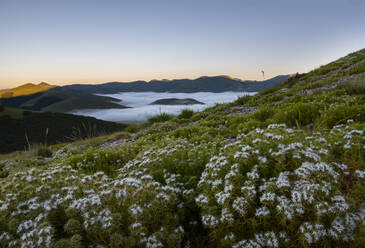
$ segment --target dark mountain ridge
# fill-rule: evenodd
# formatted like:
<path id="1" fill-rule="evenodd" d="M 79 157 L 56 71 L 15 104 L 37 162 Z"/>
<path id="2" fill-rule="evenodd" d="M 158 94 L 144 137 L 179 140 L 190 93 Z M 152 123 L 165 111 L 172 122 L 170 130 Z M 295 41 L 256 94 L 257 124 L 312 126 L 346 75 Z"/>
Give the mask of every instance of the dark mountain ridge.
<path id="1" fill-rule="evenodd" d="M 75 109 L 95 109 L 126 108 L 126 107 L 116 102 L 120 102 L 120 100 L 115 98 L 95 95 L 89 94 L 80 94 L 72 93 L 64 91 L 59 91 L 52 89 L 51 90 L 40 92 L 34 94 L 28 95 L 9 98 L 0 98 L 0 105 L 13 108 L 18 108 L 30 110 L 44 111 L 59 112 L 70 112 Z"/>
<path id="2" fill-rule="evenodd" d="M 233 91 L 256 92 L 269 88 L 285 81 L 291 76 L 288 75 L 280 75 L 270 79 L 262 81 L 242 81 L 225 76 L 205 77 L 200 77 L 196 79 L 177 79 L 169 81 L 167 80 L 153 80 L 149 82 L 143 81 L 137 81 L 124 83 L 122 82 L 110 82 L 96 85 L 86 84 L 76 84 L 56 87 L 55 90 L 81 94 L 115 94 L 121 92 L 159 92 L 182 93 L 207 92 L 219 93 L 220 92 Z"/>

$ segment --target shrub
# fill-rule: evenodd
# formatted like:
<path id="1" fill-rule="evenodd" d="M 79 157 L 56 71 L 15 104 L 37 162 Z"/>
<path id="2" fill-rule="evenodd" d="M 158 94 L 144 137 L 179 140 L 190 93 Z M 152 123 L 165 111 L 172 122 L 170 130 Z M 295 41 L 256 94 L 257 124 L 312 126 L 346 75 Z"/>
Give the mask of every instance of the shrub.
<path id="1" fill-rule="evenodd" d="M 178 118 L 183 119 L 189 119 L 194 115 L 194 111 L 189 109 L 183 109 L 181 113 L 178 116 Z"/>
<path id="2" fill-rule="evenodd" d="M 343 84 L 339 86 L 340 88 L 345 89 L 346 92 L 351 95 L 358 95 L 365 94 L 365 79 L 361 80 L 363 81 L 354 81 L 346 83 Z"/>
<path id="3" fill-rule="evenodd" d="M 64 228 L 67 233 L 72 234 L 79 234 L 81 233 L 83 229 L 81 224 L 78 220 L 74 219 L 69 219 L 65 225 Z"/>
<path id="4" fill-rule="evenodd" d="M 318 121 L 318 125 L 323 126 L 329 128 L 331 128 L 336 125 L 343 124 L 347 123 L 348 120 L 363 121 L 365 120 L 365 106 L 363 105 L 342 105 L 337 104 L 335 105 L 334 105 L 325 112 Z"/>
<path id="5" fill-rule="evenodd" d="M 188 126 L 186 127 L 180 128 L 176 130 L 172 133 L 173 136 L 177 138 L 184 138 L 189 139 L 194 137 L 195 136 L 202 134 L 205 131 L 195 126 Z"/>
<path id="6" fill-rule="evenodd" d="M 43 145 L 41 145 L 37 150 L 37 155 L 40 157 L 47 158 L 52 156 L 52 152 L 47 146 Z"/>
<path id="7" fill-rule="evenodd" d="M 116 169 L 120 168 L 122 166 L 128 161 L 134 157 L 138 151 L 134 145 L 126 146 L 123 150 L 108 150 L 110 151 L 99 150 L 89 151 L 82 155 L 76 155 L 70 158 L 69 163 L 72 167 L 76 169 L 81 170 L 89 174 L 99 172 L 97 171 L 102 171 L 108 175 L 113 175 L 116 173 Z"/>
<path id="8" fill-rule="evenodd" d="M 164 122 L 169 120 L 173 118 L 173 116 L 166 113 L 161 113 L 161 114 L 154 116 L 148 119 L 148 123 L 151 124 L 160 122 Z"/>
<path id="9" fill-rule="evenodd" d="M 77 234 L 75 235 L 73 235 L 70 240 L 70 247 L 73 248 L 81 248 L 86 247 L 83 244 L 83 239 L 81 235 Z"/>
<path id="10" fill-rule="evenodd" d="M 0 178 L 4 178 L 8 177 L 9 173 L 9 171 L 4 170 L 0 170 Z"/>
<path id="11" fill-rule="evenodd" d="M 262 107 L 256 111 L 255 111 L 253 115 L 254 119 L 258 120 L 263 122 L 272 117 L 274 112 L 273 108 L 267 107 L 268 106 L 264 106 Z"/>
<path id="12" fill-rule="evenodd" d="M 358 74 L 365 72 L 365 62 L 360 62 L 362 63 L 357 64 L 351 68 L 349 70 L 345 71 L 345 74 L 349 75 Z"/>
<path id="13" fill-rule="evenodd" d="M 252 99 L 252 97 L 248 95 L 246 96 L 240 97 L 233 103 L 236 105 L 244 105 Z"/>
<path id="14" fill-rule="evenodd" d="M 121 234 L 117 233 L 113 233 L 110 238 L 110 244 L 111 248 L 115 248 L 124 247 L 124 238 Z"/>
<path id="15" fill-rule="evenodd" d="M 221 153 L 217 156 L 213 156 L 207 165 L 198 184 L 201 193 L 196 197 L 196 202 L 201 208 L 201 221 L 209 229 L 213 239 L 218 241 L 217 247 L 321 247 L 326 246 L 337 247 L 354 238 L 358 233 L 357 229 L 363 218 L 358 212 L 350 207 L 345 195 L 351 192 L 350 187 L 344 192 L 339 191 L 339 185 L 350 173 L 346 165 L 326 161 L 328 152 L 321 151 L 320 144 L 334 144 L 334 142 L 329 143 L 326 136 L 312 137 L 307 142 L 303 137 L 303 132 L 295 132 L 280 125 L 271 125 L 267 130 L 257 129 L 240 138 L 237 142 L 225 149 L 221 149 Z M 349 145 L 360 138 L 363 131 L 342 128 L 337 130 L 340 134 L 335 136 L 338 143 L 344 144 L 344 140 L 348 140 Z M 357 171 L 358 178 L 365 178 L 365 171 Z M 355 149 L 356 144 L 348 146 L 348 149 Z M 352 175 L 354 182 L 358 183 L 356 176 Z M 362 202 L 358 196 L 356 202 Z M 360 195 L 364 193 L 363 187 Z"/>
<path id="16" fill-rule="evenodd" d="M 5 165 L 1 163 L 0 164 L 0 178 L 5 178 L 9 175 L 9 171 L 5 169 Z"/>
<path id="17" fill-rule="evenodd" d="M 54 246 L 54 248 L 69 248 L 70 246 L 70 242 L 66 239 L 61 239 L 57 241 L 56 242 Z"/>
<path id="18" fill-rule="evenodd" d="M 296 126 L 299 128 L 304 125 L 307 125 L 313 123 L 313 121 L 317 118 L 319 114 L 319 110 L 318 107 L 313 104 L 307 103 L 297 103 L 282 109 L 277 113 L 274 115 L 274 119 L 276 123 L 284 123 L 292 127 L 292 126 Z"/>
<path id="19" fill-rule="evenodd" d="M 132 133 L 136 133 L 140 128 L 138 125 L 132 124 L 128 126 L 125 130 L 127 132 Z"/>

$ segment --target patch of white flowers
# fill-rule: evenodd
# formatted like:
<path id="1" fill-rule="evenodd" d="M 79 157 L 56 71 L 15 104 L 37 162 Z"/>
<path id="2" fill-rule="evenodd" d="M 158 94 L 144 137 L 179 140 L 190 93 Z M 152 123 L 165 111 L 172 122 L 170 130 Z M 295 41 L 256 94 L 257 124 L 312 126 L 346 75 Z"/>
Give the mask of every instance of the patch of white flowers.
<path id="1" fill-rule="evenodd" d="M 323 239 L 346 242 L 353 239 L 353 232 L 365 216 L 358 211 L 351 212 L 350 207 L 344 196 L 339 193 L 338 188 L 341 178 L 352 172 L 344 164 L 327 162 L 326 157 L 331 149 L 331 145 L 328 139 L 333 139 L 342 144 L 344 139 L 349 144 L 355 144 L 357 139 L 363 134 L 362 130 L 351 129 L 347 127 L 335 127 L 328 137 L 317 133 L 305 140 L 300 132 L 289 129 L 285 129 L 285 125 L 274 125 L 269 126 L 266 130 L 257 129 L 246 135 L 240 135 L 237 141 L 221 150 L 219 155 L 213 157 L 207 165 L 199 184 L 200 194 L 196 199 L 196 203 L 203 209 L 202 222 L 215 233 L 222 242 L 233 247 L 285 247 L 288 242 L 295 243 L 297 239 L 309 246 L 319 242 Z M 365 172 L 357 169 L 353 174 L 359 179 L 365 179 Z M 220 233 L 220 230 L 234 230 L 228 237 L 226 233 Z M 280 134 L 282 136 L 274 142 L 269 142 Z M 290 158 L 283 166 L 281 161 Z M 251 233 L 251 237 L 247 238 L 247 233 Z M 342 135 L 332 135 L 336 132 Z"/>
<path id="2" fill-rule="evenodd" d="M 353 233 L 364 218 L 364 213 L 353 208 L 339 189 L 344 178 L 349 177 L 358 182 L 365 179 L 365 171 L 358 168 L 354 170 L 342 162 L 330 162 L 326 159 L 334 148 L 346 153 L 354 149 L 360 154 L 364 152 L 363 131 L 346 126 L 336 126 L 327 134 L 314 133 L 309 136 L 300 131 L 288 128 L 282 124 L 273 124 L 264 129 L 258 128 L 246 134 L 239 134 L 232 142 L 225 140 L 220 145 L 203 169 L 202 173 L 190 178 L 178 173 L 178 165 L 173 170 L 163 166 L 163 159 L 170 156 L 175 159 L 172 163 L 179 163 L 173 155 L 184 149 L 199 150 L 199 146 L 184 139 L 162 139 L 160 144 L 142 151 L 133 159 L 126 162 L 116 161 L 120 167 L 112 178 L 101 171 L 83 175 L 82 170 L 100 158 L 100 153 L 92 154 L 91 159 L 78 162 L 77 170 L 65 163 L 69 150 L 57 152 L 55 157 L 60 163 L 55 160 L 46 167 L 32 168 L 13 174 L 4 180 L 0 190 L 0 247 L 53 247 L 57 241 L 57 228 L 63 230 L 69 224 L 67 231 L 84 234 L 90 247 L 104 247 L 109 245 L 111 236 L 132 238 L 136 247 L 189 247 L 193 242 L 186 234 L 189 228 L 203 225 L 217 241 L 228 247 L 287 247 L 300 242 L 304 246 L 319 245 L 321 241 L 346 242 L 353 240 Z M 179 214 L 193 206 L 200 211 L 199 215 L 185 216 L 183 225 Z"/>

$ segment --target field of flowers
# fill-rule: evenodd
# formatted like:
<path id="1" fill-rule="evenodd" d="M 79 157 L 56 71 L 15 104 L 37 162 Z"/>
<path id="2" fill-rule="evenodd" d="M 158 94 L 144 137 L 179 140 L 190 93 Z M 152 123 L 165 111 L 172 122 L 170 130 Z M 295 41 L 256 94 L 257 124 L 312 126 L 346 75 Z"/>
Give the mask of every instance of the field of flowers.
<path id="1" fill-rule="evenodd" d="M 35 157 L 3 160 L 0 165 L 0 247 L 146 247 L 150 248 L 169 247 L 365 247 L 365 95 L 346 85 L 363 78 L 365 70 L 365 49 L 309 73 L 295 76 L 284 84 L 256 95 L 242 98 L 230 104 L 218 105 L 205 111 L 178 117 L 165 121 L 133 128 L 123 136 L 123 142 L 115 144 L 106 140 L 91 141 L 54 147 L 52 158 Z M 256 109 L 249 113 L 242 113 L 245 108 Z"/>

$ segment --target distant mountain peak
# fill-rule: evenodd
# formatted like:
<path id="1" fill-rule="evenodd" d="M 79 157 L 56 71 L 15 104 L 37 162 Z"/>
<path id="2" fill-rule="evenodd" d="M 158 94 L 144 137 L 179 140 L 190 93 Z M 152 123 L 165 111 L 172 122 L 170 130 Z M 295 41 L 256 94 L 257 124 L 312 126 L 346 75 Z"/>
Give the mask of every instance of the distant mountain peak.
<path id="1" fill-rule="evenodd" d="M 0 98 L 6 98 L 18 96 L 28 95 L 33 94 L 39 92 L 45 91 L 55 87 L 57 86 L 51 85 L 45 82 L 42 82 L 38 84 L 31 83 L 27 83 L 11 89 L 1 90 L 0 91 Z"/>
<path id="2" fill-rule="evenodd" d="M 50 84 L 49 84 L 45 82 L 42 82 L 37 85 L 42 86 L 55 86 Z"/>
<path id="3" fill-rule="evenodd" d="M 228 75 L 220 75 L 217 77 L 221 77 L 236 81 L 238 81 L 242 82 L 243 80 L 239 78 L 235 78 Z"/>

